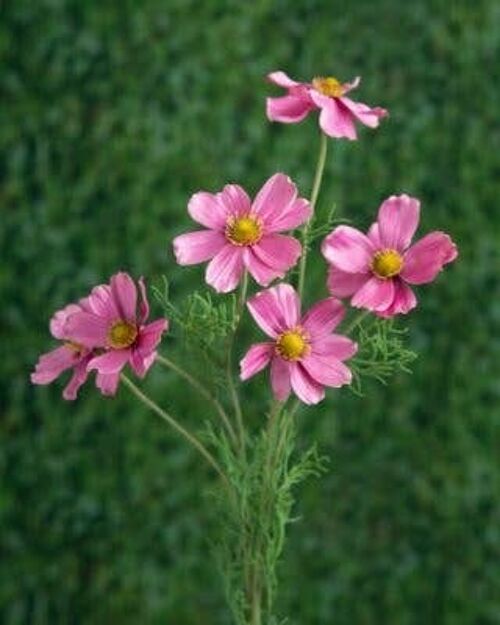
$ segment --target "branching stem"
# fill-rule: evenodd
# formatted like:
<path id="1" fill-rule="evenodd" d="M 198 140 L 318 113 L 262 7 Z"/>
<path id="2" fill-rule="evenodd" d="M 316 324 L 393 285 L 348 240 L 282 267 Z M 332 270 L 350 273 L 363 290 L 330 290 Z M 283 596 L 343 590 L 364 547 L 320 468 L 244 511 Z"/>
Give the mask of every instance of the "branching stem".
<path id="1" fill-rule="evenodd" d="M 240 445 L 242 455 L 246 456 L 246 439 L 241 406 L 238 394 L 234 382 L 232 367 L 232 353 L 234 341 L 240 322 L 246 298 L 248 287 L 248 275 L 245 270 L 243 277 L 237 307 L 235 323 L 234 329 L 228 338 L 227 348 L 226 371 L 228 386 L 234 408 L 235 415 L 239 433 Z"/>
<path id="2" fill-rule="evenodd" d="M 317 202 L 322 181 L 326 161 L 328 141 L 327 137 L 323 132 L 321 134 L 319 154 L 316 168 L 311 196 L 310 203 L 311 211 L 311 215 L 309 219 L 305 224 L 302 231 L 302 241 L 303 247 L 300 261 L 299 270 L 298 289 L 299 297 L 302 298 L 304 287 L 307 262 L 308 244 L 309 229 L 314 216 L 315 207 Z"/>
<path id="3" fill-rule="evenodd" d="M 236 435 L 228 416 L 220 403 L 204 385 L 196 378 L 191 374 L 185 370 L 179 365 L 168 358 L 158 354 L 157 357 L 157 361 L 165 367 L 173 371 L 186 380 L 192 387 L 198 391 L 201 396 L 208 400 L 212 404 L 219 415 L 230 436 L 233 443 L 236 442 Z"/>
<path id="4" fill-rule="evenodd" d="M 228 478 L 218 463 L 212 455 L 200 441 L 197 437 L 180 425 L 177 420 L 159 406 L 139 389 L 123 372 L 120 376 L 122 381 L 139 400 L 158 415 L 200 453 L 221 478 L 226 486 L 231 490 L 233 490 Z"/>

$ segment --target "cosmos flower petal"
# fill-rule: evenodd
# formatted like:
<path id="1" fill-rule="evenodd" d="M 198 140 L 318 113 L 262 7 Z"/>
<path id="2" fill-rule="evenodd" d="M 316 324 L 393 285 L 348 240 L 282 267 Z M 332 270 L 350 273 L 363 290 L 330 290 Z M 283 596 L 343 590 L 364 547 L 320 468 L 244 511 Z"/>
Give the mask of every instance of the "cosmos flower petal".
<path id="1" fill-rule="evenodd" d="M 351 301 L 352 307 L 365 308 L 375 312 L 386 310 L 392 304 L 394 297 L 394 283 L 392 279 L 381 279 L 373 275 L 361 288 L 354 296 Z"/>
<path id="2" fill-rule="evenodd" d="M 435 231 L 425 236 L 408 249 L 404 257 L 404 265 L 400 276 L 406 281 L 415 285 L 427 283 L 433 281 L 445 265 L 455 260 L 458 256 L 458 252 L 456 246 L 450 237 L 443 232 Z"/>
<path id="3" fill-rule="evenodd" d="M 420 201 L 414 198 L 405 194 L 398 196 L 392 196 L 387 199 L 381 204 L 378 215 L 378 230 L 381 242 L 383 247 L 396 250 L 401 253 L 405 251 L 410 244 L 418 225 L 420 216 Z"/>
<path id="4" fill-rule="evenodd" d="M 137 288 L 135 283 L 132 279 L 130 275 L 124 272 L 119 272 L 111 277 L 110 285 L 112 294 L 118 310 L 120 314 L 120 318 L 124 320 L 135 321 L 136 317 L 137 299 Z"/>
<path id="5" fill-rule="evenodd" d="M 289 397 L 291 390 L 290 370 L 289 363 L 280 357 L 274 357 L 272 360 L 270 374 L 271 385 L 275 399 L 279 401 L 284 401 Z"/>
<path id="6" fill-rule="evenodd" d="M 90 370 L 95 369 L 101 373 L 106 374 L 111 374 L 118 373 L 125 366 L 129 359 L 131 354 L 131 349 L 127 348 L 125 349 L 112 350 L 93 358 L 88 362 L 87 369 Z"/>
<path id="7" fill-rule="evenodd" d="M 227 206 L 214 194 L 204 191 L 200 191 L 192 196 L 188 203 L 188 212 L 193 220 L 209 229 L 218 230 L 223 230 L 225 226 L 229 211 Z"/>
<path id="8" fill-rule="evenodd" d="M 242 248 L 230 244 L 226 244 L 209 263 L 206 270 L 206 280 L 217 292 L 226 293 L 235 289 L 241 278 L 244 269 Z"/>
<path id="9" fill-rule="evenodd" d="M 328 273 L 327 284 L 329 291 L 333 296 L 341 298 L 351 297 L 355 292 L 359 290 L 370 277 L 368 273 L 352 273 L 343 271 L 332 265 L 330 265 Z"/>
<path id="10" fill-rule="evenodd" d="M 343 271 L 353 273 L 368 273 L 370 270 L 370 265 L 376 248 L 367 236 L 355 228 L 348 226 L 338 226 L 324 239 L 321 250 L 327 261 Z"/>
<path id="11" fill-rule="evenodd" d="M 252 346 L 240 362 L 240 377 L 242 381 L 244 381 L 252 377 L 264 369 L 269 364 L 274 352 L 274 343 L 259 343 Z"/>
<path id="12" fill-rule="evenodd" d="M 177 263 L 181 265 L 189 265 L 201 263 L 212 259 L 227 243 L 223 233 L 212 230 L 201 230 L 180 235 L 175 238 L 173 242 L 173 248 Z"/>
<path id="13" fill-rule="evenodd" d="M 316 404 L 323 400 L 325 394 L 323 386 L 311 377 L 309 373 L 304 368 L 300 362 L 291 362 L 289 364 L 291 385 L 294 392 L 303 403 L 310 405 Z"/>
<path id="14" fill-rule="evenodd" d="M 345 313 L 344 307 L 340 301 L 332 297 L 320 301 L 313 305 L 304 316 L 301 321 L 301 325 L 313 339 L 322 337 L 330 334 L 343 318 Z"/>
<path id="15" fill-rule="evenodd" d="M 311 378 L 319 384 L 337 388 L 346 384 L 350 384 L 352 380 L 352 374 L 348 367 L 338 359 L 331 356 L 327 357 L 312 353 L 311 355 L 303 360 L 301 364 L 308 373 Z"/>

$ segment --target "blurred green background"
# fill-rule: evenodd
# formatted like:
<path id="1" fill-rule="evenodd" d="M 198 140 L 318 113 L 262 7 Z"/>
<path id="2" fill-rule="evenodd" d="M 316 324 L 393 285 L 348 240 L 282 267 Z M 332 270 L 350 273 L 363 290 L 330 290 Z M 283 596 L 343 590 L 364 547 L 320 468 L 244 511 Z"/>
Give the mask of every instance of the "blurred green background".
<path id="1" fill-rule="evenodd" d="M 304 441 L 317 439 L 332 461 L 328 476 L 303 486 L 282 569 L 281 612 L 295 625 L 491 625 L 500 623 L 500 520 L 499 341 L 500 300 L 498 287 L 500 139 L 499 112 L 500 5 L 499 1 L 304 0 L 235 2 L 227 0 L 6 0 L 0 4 L 1 166 L 1 325 L 2 329 L 0 447 L 0 623 L 5 624 L 219 625 L 230 622 L 208 552 L 214 524 L 202 493 L 214 478 L 188 448 L 121 390 L 116 400 L 104 400 L 88 384 L 75 404 L 60 399 L 62 384 L 33 388 L 27 380 L 39 353 L 52 347 L 47 325 L 51 313 L 121 268 L 159 284 L 161 273 L 170 276 L 174 298 L 181 298 L 200 284 L 202 268 L 176 268 L 169 243 L 174 235 L 191 227 L 185 209 L 188 196 L 200 188 L 217 190 L 227 181 L 240 182 L 253 193 L 273 171 L 289 172 L 306 196 L 309 192 L 318 143 L 315 119 L 293 127 L 269 124 L 264 117 L 264 96 L 277 92 L 262 80 L 266 72 L 283 68 L 296 78 L 330 73 L 346 80 L 362 74 L 359 100 L 389 108 L 391 116 L 377 132 L 362 130 L 359 143 L 332 142 L 320 209 L 337 201 L 342 213 L 365 228 L 384 196 L 404 190 L 423 199 L 422 230 L 445 229 L 458 242 L 461 259 L 431 286 L 420 289 L 420 306 L 403 324 L 418 355 L 413 375 L 398 375 L 387 388 L 369 383 L 361 400 L 346 390 L 331 395 L 320 409 L 301 413 Z M 204 409 L 173 377 L 154 370 L 145 385 L 194 427 Z M 317 296 L 323 296 L 324 264 L 316 259 Z M 170 337 L 164 348 L 189 362 Z M 249 396 L 262 386 L 257 380 L 248 385 Z"/>

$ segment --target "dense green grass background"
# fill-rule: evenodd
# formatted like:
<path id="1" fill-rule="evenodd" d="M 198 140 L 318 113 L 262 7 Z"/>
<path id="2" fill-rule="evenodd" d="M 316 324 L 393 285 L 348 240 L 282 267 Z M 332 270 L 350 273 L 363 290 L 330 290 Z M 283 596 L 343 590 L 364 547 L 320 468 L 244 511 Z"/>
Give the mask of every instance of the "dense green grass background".
<path id="1" fill-rule="evenodd" d="M 330 474 L 303 487 L 283 566 L 281 611 L 296 625 L 490 625 L 500 623 L 500 520 L 499 343 L 499 202 L 500 146 L 498 60 L 500 56 L 500 4 L 495 0 L 356 0 L 258 0 L 243 2 L 216 0 L 8 0 L 0 5 L 1 164 L 0 265 L 2 347 L 0 386 L 0 622 L 6 624 L 217 625 L 228 622 L 219 581 L 207 552 L 213 524 L 202 493 L 213 478 L 194 454 L 122 391 L 116 400 L 103 400 L 89 385 L 75 404 L 63 403 L 60 383 L 49 388 L 31 387 L 27 378 L 39 353 L 52 346 L 46 325 L 52 312 L 121 268 L 157 281 L 166 272 L 179 299 L 200 283 L 202 269 L 177 269 L 170 250 L 171 237 L 188 228 L 186 200 L 194 191 L 236 181 L 253 191 L 275 170 L 287 171 L 308 194 L 318 141 L 314 120 L 290 128 L 266 122 L 263 98 L 272 91 L 262 76 L 280 67 L 301 78 L 331 73 L 345 79 L 361 74 L 360 100 L 388 107 L 392 115 L 377 132 L 363 131 L 358 143 L 339 142 L 333 147 L 320 209 L 337 200 L 343 214 L 365 228 L 383 197 L 402 190 L 423 198 L 422 228 L 448 230 L 460 246 L 460 260 L 433 285 L 420 291 L 420 307 L 403 323 L 419 356 L 412 376 L 399 375 L 387 389 L 370 383 L 362 400 L 344 390 L 301 418 L 304 440 L 317 439 L 332 459 Z M 203 409 L 175 379 L 153 371 L 146 386 L 195 427 Z M 324 265 L 318 259 L 314 283 L 323 294 Z M 173 339 L 164 346 L 176 354 Z M 261 387 L 252 381 L 249 393 Z"/>

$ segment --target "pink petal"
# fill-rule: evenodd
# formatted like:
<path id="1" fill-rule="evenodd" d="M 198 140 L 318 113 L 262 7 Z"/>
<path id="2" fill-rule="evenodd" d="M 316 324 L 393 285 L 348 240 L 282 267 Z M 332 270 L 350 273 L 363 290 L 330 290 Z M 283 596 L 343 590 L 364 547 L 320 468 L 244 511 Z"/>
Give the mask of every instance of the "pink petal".
<path id="1" fill-rule="evenodd" d="M 258 193 L 254 201 L 252 208 L 252 212 L 263 220 L 266 230 L 268 225 L 272 227 L 274 222 L 280 219 L 283 214 L 287 214 L 290 209 L 290 204 L 294 203 L 297 197 L 297 189 L 295 185 L 288 176 L 282 173 L 277 173 L 268 179 Z"/>
<path id="2" fill-rule="evenodd" d="M 251 201 L 247 193 L 241 186 L 233 184 L 227 184 L 220 193 L 217 194 L 217 198 L 220 204 L 224 206 L 228 215 L 247 215 L 251 209 Z"/>
<path id="3" fill-rule="evenodd" d="M 293 287 L 287 284 L 280 284 L 276 286 L 260 292 L 247 302 L 247 306 L 251 315 L 262 330 L 270 337 L 275 338 L 284 331 L 289 328 L 297 325 L 300 317 L 300 301 Z"/>
<path id="4" fill-rule="evenodd" d="M 150 352 L 146 354 L 139 350 L 137 346 L 133 346 L 131 350 L 130 359 L 129 361 L 132 368 L 138 377 L 143 378 L 146 374 L 156 359 L 157 351 Z"/>
<path id="5" fill-rule="evenodd" d="M 296 200 L 291 202 L 279 216 L 274 216 L 271 223 L 266 223 L 266 232 L 271 233 L 292 230 L 304 224 L 311 217 L 311 208 L 309 202 L 302 198 L 297 198 Z"/>
<path id="6" fill-rule="evenodd" d="M 85 309 L 85 312 L 93 313 L 98 316 L 111 322 L 119 318 L 120 314 L 116 302 L 109 285 L 100 285 L 93 288 L 88 299 L 88 308 Z"/>
<path id="7" fill-rule="evenodd" d="M 106 374 L 114 374 L 119 372 L 125 366 L 131 355 L 131 348 L 125 348 L 127 349 L 112 350 L 91 359 L 87 366 L 88 370 L 96 369 L 99 373 Z"/>
<path id="8" fill-rule="evenodd" d="M 355 140 L 357 135 L 352 113 L 346 107 L 342 106 L 336 98 L 332 98 L 311 90 L 310 94 L 312 99 L 321 109 L 319 120 L 320 126 L 324 133 L 331 137 L 338 138 L 346 138 L 350 140 Z"/>
<path id="9" fill-rule="evenodd" d="M 266 115 L 269 120 L 284 123 L 297 123 L 305 119 L 313 107 L 307 97 L 302 97 L 298 94 L 296 95 L 287 95 L 280 97 L 268 97 L 266 100 Z"/>
<path id="10" fill-rule="evenodd" d="M 111 277 L 110 284 L 113 296 L 120 314 L 120 318 L 131 321 L 136 321 L 137 295 L 137 288 L 130 275 L 124 272 L 120 272 Z"/>
<path id="11" fill-rule="evenodd" d="M 75 304 L 70 304 L 62 309 L 56 312 L 53 316 L 50 322 L 50 331 L 53 336 L 58 339 L 63 340 L 66 338 L 64 331 L 64 327 L 68 317 L 73 314 L 82 310 L 80 306 Z"/>
<path id="12" fill-rule="evenodd" d="M 325 357 L 333 357 L 341 361 L 351 358 L 356 353 L 358 348 L 357 344 L 346 336 L 335 334 L 329 336 L 323 337 L 318 341 L 314 341 L 311 346 L 313 355 L 317 355 Z"/>
<path id="13" fill-rule="evenodd" d="M 354 296 L 351 301 L 351 306 L 359 308 L 365 308 L 371 311 L 384 311 L 392 304 L 394 296 L 394 279 L 381 279 L 373 275 L 361 288 Z"/>
<path id="14" fill-rule="evenodd" d="M 259 285 L 266 287 L 276 278 L 281 278 L 284 276 L 284 272 L 278 270 L 271 267 L 262 261 L 257 255 L 253 247 L 248 246 L 248 247 L 243 248 L 243 258 L 244 266 Z"/>
<path id="15" fill-rule="evenodd" d="M 380 234 L 379 225 L 377 221 L 371 225 L 367 234 L 369 239 L 371 240 L 375 248 L 379 249 L 384 247 Z"/>
<path id="16" fill-rule="evenodd" d="M 137 350 L 141 353 L 142 356 L 146 356 L 156 349 L 161 341 L 162 335 L 168 328 L 168 319 L 158 319 L 141 328 L 136 343 Z"/>
<path id="17" fill-rule="evenodd" d="M 103 395 L 108 396 L 115 396 L 118 386 L 120 375 L 119 373 L 107 374 L 97 373 L 96 378 L 96 385 L 101 391 Z"/>
<path id="18" fill-rule="evenodd" d="M 271 364 L 271 370 L 270 372 L 271 384 L 274 396 L 278 401 L 286 401 L 290 394 L 291 390 L 290 369 L 287 361 L 279 357 L 273 357 Z"/>
<path id="19" fill-rule="evenodd" d="M 325 394 L 323 386 L 314 380 L 312 378 L 307 371 L 303 368 L 301 363 L 297 362 L 291 362 L 289 365 L 291 385 L 294 392 L 303 403 L 310 405 L 318 403 L 323 399 Z"/>
<path id="20" fill-rule="evenodd" d="M 212 230 L 204 230 L 187 233 L 177 236 L 173 242 L 173 248 L 177 263 L 181 265 L 189 265 L 201 263 L 211 259 L 223 248 L 226 243 L 225 237 L 223 233 Z"/>
<path id="21" fill-rule="evenodd" d="M 405 194 L 404 194 L 399 196 L 392 196 L 384 201 L 380 207 L 378 215 L 379 233 L 381 242 L 384 247 L 402 252 L 409 246 L 419 223 L 420 207 L 420 201 Z"/>
<path id="22" fill-rule="evenodd" d="M 349 98 L 344 96 L 339 99 L 340 103 L 346 108 L 363 124 L 369 127 L 374 128 L 378 127 L 381 118 L 388 116 L 388 111 L 380 107 L 371 108 L 365 104 L 359 102 L 355 102 Z"/>
<path id="23" fill-rule="evenodd" d="M 226 206 L 220 202 L 219 197 L 209 192 L 202 191 L 193 195 L 188 202 L 188 212 L 194 221 L 210 229 L 222 231 L 225 227 L 228 215 L 228 210 Z"/>
<path id="24" fill-rule="evenodd" d="M 93 313 L 83 312 L 79 312 L 70 316 L 66 322 L 65 327 L 66 336 L 72 341 L 90 348 L 106 346 L 108 330 L 110 325 L 110 320 L 99 316 Z"/>
<path id="25" fill-rule="evenodd" d="M 149 304 L 145 284 L 143 277 L 140 277 L 138 282 L 139 286 L 140 295 L 139 312 L 139 323 L 142 324 L 146 321 L 149 316 Z"/>
<path id="26" fill-rule="evenodd" d="M 318 302 L 311 307 L 301 320 L 301 326 L 310 334 L 312 338 L 316 338 L 323 337 L 330 334 L 334 328 L 338 325 L 344 316 L 345 312 L 344 307 L 340 301 L 334 298 L 328 298 Z"/>
<path id="27" fill-rule="evenodd" d="M 291 88 L 296 87 L 302 84 L 290 78 L 285 72 L 281 71 L 276 71 L 268 74 L 267 77 L 268 81 L 281 87 L 286 88 Z"/>
<path id="28" fill-rule="evenodd" d="M 283 276 L 289 269 L 295 265 L 301 254 L 302 248 L 300 243 L 294 238 L 290 236 L 278 234 L 271 234 L 269 235 L 264 235 L 260 241 L 252 247 L 252 250 L 260 260 L 269 266 L 277 270 Z"/>
<path id="29" fill-rule="evenodd" d="M 75 366 L 73 374 L 70 380 L 66 386 L 63 391 L 63 398 L 67 400 L 75 400 L 79 389 L 85 382 L 88 376 L 88 372 L 86 366 L 86 360 L 82 361 Z"/>
<path id="30" fill-rule="evenodd" d="M 240 362 L 240 377 L 242 381 L 247 380 L 261 371 L 269 364 L 274 352 L 274 343 L 260 343 L 252 346 Z"/>
<path id="31" fill-rule="evenodd" d="M 406 314 L 411 310 L 417 306 L 417 299 L 411 288 L 401 279 L 394 279 L 394 286 L 395 289 L 393 302 L 386 310 L 377 313 L 380 317 L 388 318 L 398 314 Z"/>
<path id="32" fill-rule="evenodd" d="M 74 367 L 81 359 L 75 351 L 65 346 L 61 346 L 47 353 L 41 355 L 36 365 L 35 370 L 31 375 L 31 382 L 34 384 L 48 384 L 52 382 L 63 372 L 69 368 Z"/>
<path id="33" fill-rule="evenodd" d="M 334 357 L 323 357 L 313 354 L 301 361 L 301 364 L 311 377 L 315 381 L 320 384 L 336 388 L 350 383 L 352 379 L 352 374 L 348 367 Z"/>
<path id="34" fill-rule="evenodd" d="M 327 283 L 328 288 L 331 294 L 336 297 L 343 298 L 352 296 L 355 292 L 361 288 L 366 281 L 370 278 L 370 274 L 364 273 L 351 273 L 345 272 L 332 265 L 329 268 Z"/>
<path id="35" fill-rule="evenodd" d="M 373 244 L 367 236 L 356 229 L 349 226 L 339 226 L 324 239 L 321 250 L 325 258 L 331 263 L 341 270 L 351 273 L 365 273 L 369 272 L 372 258 L 375 252 Z"/>
<path id="36" fill-rule="evenodd" d="M 210 262 L 207 267 L 205 276 L 207 283 L 211 285 L 216 291 L 223 293 L 230 292 L 236 288 L 244 270 L 242 248 L 227 243 Z"/>
<path id="37" fill-rule="evenodd" d="M 443 232 L 435 231 L 425 236 L 408 249 L 404 257 L 404 265 L 400 275 L 405 280 L 412 284 L 423 284 L 433 281 L 446 264 L 455 260 L 458 254 L 456 246 L 448 235 Z"/>

